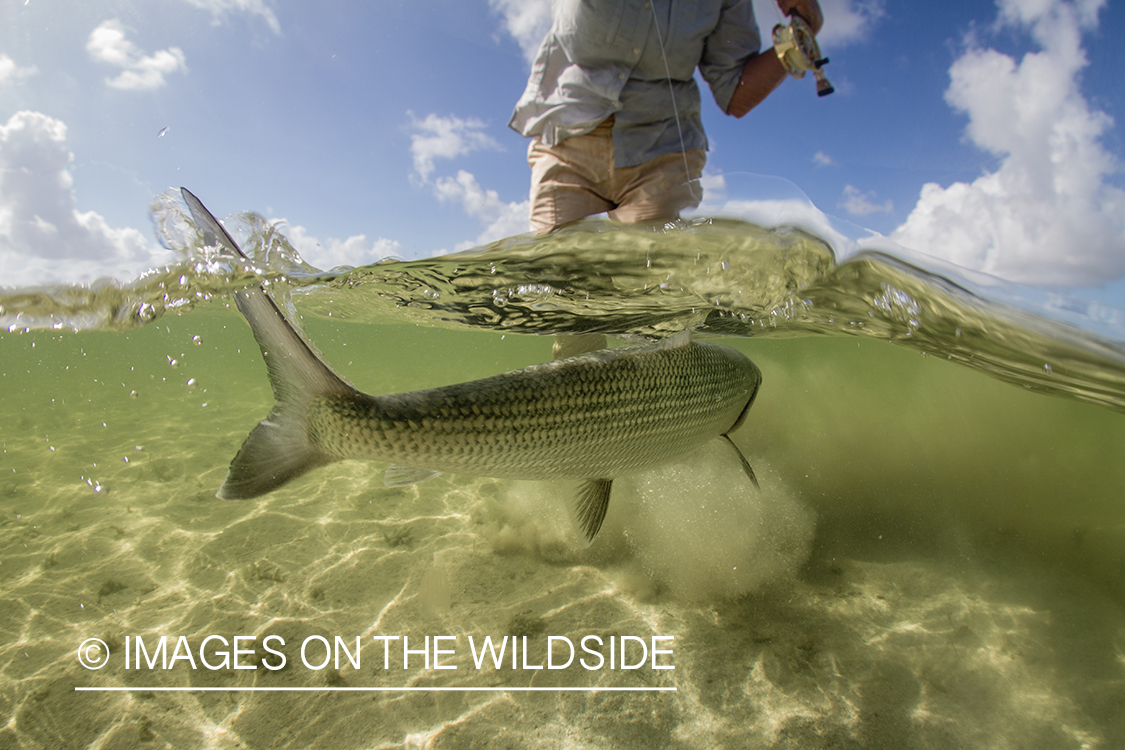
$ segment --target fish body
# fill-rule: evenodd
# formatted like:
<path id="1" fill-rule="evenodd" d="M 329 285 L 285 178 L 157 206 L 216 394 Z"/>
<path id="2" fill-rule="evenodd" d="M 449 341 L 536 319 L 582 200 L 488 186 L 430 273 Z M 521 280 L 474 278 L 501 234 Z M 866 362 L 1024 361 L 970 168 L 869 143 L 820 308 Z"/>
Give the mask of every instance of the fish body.
<path id="1" fill-rule="evenodd" d="M 234 301 L 247 320 L 263 353 L 275 398 L 274 410 L 248 435 L 217 494 L 230 500 L 257 497 L 319 466 L 343 459 L 369 459 L 391 463 L 387 483 L 392 486 L 417 482 L 443 472 L 536 480 L 566 478 L 584 480 L 572 511 L 588 543 L 602 526 L 613 478 L 664 463 L 718 437 L 725 437 L 742 423 L 762 380 L 759 370 L 748 358 L 730 347 L 692 341 L 686 331 L 663 342 L 589 352 L 474 381 L 427 390 L 389 395 L 364 395 L 338 376 L 299 335 L 264 289 L 257 287 L 236 292 Z M 225 230 L 189 191 L 182 191 L 205 241 L 244 255 Z M 752 469 L 739 452 L 745 472 L 754 480 Z"/>
<path id="2" fill-rule="evenodd" d="M 310 444 L 332 458 L 365 458 L 446 472 L 532 480 L 610 478 L 663 463 L 733 429 L 761 382 L 757 369 L 744 355 L 728 347 L 684 339 L 672 343 L 607 349 L 540 364 L 483 379 L 435 389 L 383 396 L 327 394 L 312 401 L 307 418 Z"/>

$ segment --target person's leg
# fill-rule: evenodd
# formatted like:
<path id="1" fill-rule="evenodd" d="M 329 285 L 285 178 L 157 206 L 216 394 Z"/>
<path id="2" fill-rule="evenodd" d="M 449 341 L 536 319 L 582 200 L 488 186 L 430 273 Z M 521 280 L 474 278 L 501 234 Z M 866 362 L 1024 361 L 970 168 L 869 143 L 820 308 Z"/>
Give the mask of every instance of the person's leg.
<path id="1" fill-rule="evenodd" d="M 677 220 L 681 210 L 698 205 L 702 199 L 702 189 L 700 179 L 707 155 L 703 149 L 690 149 L 686 153 L 680 152 L 658 156 L 641 165 L 616 170 L 617 193 L 613 196 L 619 203 L 618 207 L 608 213 L 611 219 L 625 223 L 651 223 Z"/>
<path id="2" fill-rule="evenodd" d="M 605 186 L 612 176 L 613 152 L 611 127 L 603 125 L 588 134 L 572 137 L 553 147 L 546 147 L 539 138 L 533 139 L 528 151 L 528 161 L 532 172 L 530 196 L 530 217 L 531 231 L 537 234 L 546 234 L 562 226 L 592 215 L 613 209 L 615 204 L 605 197 Z"/>
<path id="3" fill-rule="evenodd" d="M 607 121 L 589 134 L 573 137 L 552 148 L 547 147 L 537 138 L 532 141 L 527 155 L 532 172 L 530 220 L 532 233 L 547 234 L 567 224 L 613 209 L 615 205 L 604 197 L 605 187 L 613 176 L 613 151 L 611 121 Z M 553 346 L 553 359 L 559 359 L 607 347 L 606 337 L 600 333 L 557 334 Z"/>
<path id="4" fill-rule="evenodd" d="M 657 157 L 639 166 L 620 169 L 615 167 L 612 137 L 612 120 L 608 120 L 591 133 L 571 138 L 552 148 L 545 147 L 536 137 L 529 148 L 528 158 L 532 171 L 531 207 L 531 229 L 538 234 L 544 234 L 591 215 L 607 211 L 612 219 L 626 223 L 668 221 L 678 219 L 681 209 L 697 206 L 703 196 L 699 181 L 706 158 L 705 150 L 699 149 Z M 607 345 L 604 334 L 557 334 L 552 355 L 557 359 L 603 348 Z"/>
<path id="5" fill-rule="evenodd" d="M 699 181 L 706 158 L 704 149 L 691 149 L 685 153 L 676 153 L 657 157 L 636 167 L 618 168 L 611 169 L 612 198 L 620 204 L 608 213 L 611 219 L 625 223 L 663 222 L 678 219 L 681 210 L 698 205 L 702 198 L 702 190 Z M 603 348 L 608 344 L 603 334 L 572 334 L 556 336 L 553 351 L 555 359 Z M 612 165 L 612 150 L 608 161 Z"/>

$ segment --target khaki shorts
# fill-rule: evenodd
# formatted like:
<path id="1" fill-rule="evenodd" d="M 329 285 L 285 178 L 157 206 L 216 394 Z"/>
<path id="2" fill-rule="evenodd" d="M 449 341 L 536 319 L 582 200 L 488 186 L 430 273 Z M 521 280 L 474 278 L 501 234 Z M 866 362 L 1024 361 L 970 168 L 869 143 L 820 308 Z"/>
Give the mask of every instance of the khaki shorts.
<path id="1" fill-rule="evenodd" d="M 532 170 L 530 221 L 533 233 L 544 234 L 564 225 L 601 212 L 608 212 L 611 219 L 626 223 L 667 221 L 677 219 L 682 209 L 697 206 L 703 196 L 699 180 L 706 157 L 704 149 L 691 149 L 657 157 L 635 167 L 615 168 L 611 117 L 588 134 L 569 138 L 554 147 L 546 147 L 537 136 L 528 148 L 528 160 Z"/>

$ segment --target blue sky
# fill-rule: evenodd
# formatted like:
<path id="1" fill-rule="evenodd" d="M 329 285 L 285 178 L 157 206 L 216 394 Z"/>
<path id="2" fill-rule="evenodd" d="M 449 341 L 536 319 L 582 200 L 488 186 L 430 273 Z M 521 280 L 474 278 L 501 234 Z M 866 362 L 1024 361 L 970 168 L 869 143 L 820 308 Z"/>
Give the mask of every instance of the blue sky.
<path id="1" fill-rule="evenodd" d="M 188 186 L 220 216 L 248 209 L 288 223 L 293 242 L 315 266 L 359 265 L 389 254 L 410 258 L 459 249 L 526 230 L 526 141 L 505 127 L 549 18 L 548 0 L 423 0 L 413 3 L 265 0 L 87 0 L 81 3 L 0 0 L 0 286 L 87 280 L 104 275 L 125 279 L 169 258 L 156 242 L 147 212 L 153 197 L 171 187 Z M 1119 44 L 1125 27 L 1123 6 L 1092 0 L 1013 0 L 925 3 L 896 0 L 824 0 L 825 28 L 820 40 L 837 94 L 818 100 L 811 79 L 789 81 L 742 121 L 726 117 L 704 93 L 704 123 L 711 141 L 705 210 L 722 213 L 744 198 L 789 199 L 800 190 L 823 212 L 871 229 L 924 253 L 1022 283 L 1062 286 L 1121 305 L 1125 259 L 1125 194 L 1120 166 L 1125 100 Z M 757 14 L 765 36 L 779 17 L 770 0 L 760 1 Z"/>

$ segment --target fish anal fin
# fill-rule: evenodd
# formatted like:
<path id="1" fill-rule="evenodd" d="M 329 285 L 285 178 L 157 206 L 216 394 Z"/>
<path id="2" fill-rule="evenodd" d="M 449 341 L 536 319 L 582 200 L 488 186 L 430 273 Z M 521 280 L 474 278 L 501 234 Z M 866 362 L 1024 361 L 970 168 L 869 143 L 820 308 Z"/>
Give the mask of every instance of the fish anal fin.
<path id="1" fill-rule="evenodd" d="M 591 545 L 599 532 L 606 515 L 612 486 L 612 479 L 591 479 L 585 481 L 580 487 L 572 510 L 574 518 L 582 533 L 586 546 Z"/>
<path id="2" fill-rule="evenodd" d="M 720 436 L 725 439 L 733 449 L 739 458 L 743 469 L 746 475 L 757 489 L 761 489 L 759 483 L 753 470 L 748 461 L 727 433 Z"/>
<path id="3" fill-rule="evenodd" d="M 441 475 L 440 471 L 393 464 L 386 469 L 384 476 L 384 486 L 391 488 L 408 486 L 427 481 Z"/>

